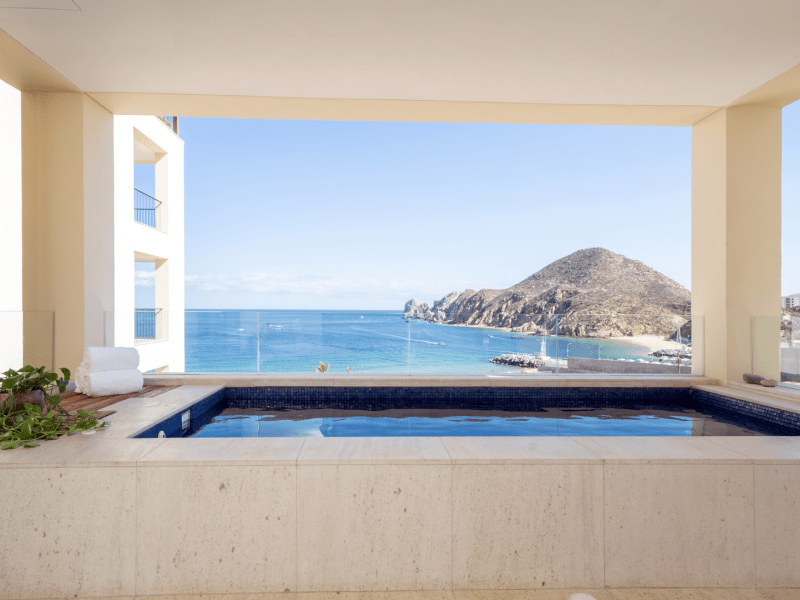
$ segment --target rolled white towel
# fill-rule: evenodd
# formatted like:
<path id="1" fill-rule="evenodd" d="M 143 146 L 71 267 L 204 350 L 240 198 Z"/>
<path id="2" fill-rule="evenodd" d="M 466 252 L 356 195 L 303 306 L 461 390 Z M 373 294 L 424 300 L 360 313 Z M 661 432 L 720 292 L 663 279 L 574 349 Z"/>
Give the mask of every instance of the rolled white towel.
<path id="1" fill-rule="evenodd" d="M 79 369 L 76 374 L 77 386 L 82 393 L 94 397 L 134 393 L 143 389 L 143 374 L 137 369 L 118 370 L 95 373 L 88 373 Z"/>
<path id="2" fill-rule="evenodd" d="M 84 386 L 87 382 L 86 377 L 87 377 L 87 373 L 82 363 L 78 368 L 74 374 L 75 390 L 76 393 L 81 394 L 86 393 L 84 390 Z"/>
<path id="3" fill-rule="evenodd" d="M 132 347 L 87 347 L 85 350 L 83 360 L 81 367 L 85 368 L 87 373 L 94 373 L 132 369 L 136 369 L 139 365 L 139 354 L 137 349 Z"/>

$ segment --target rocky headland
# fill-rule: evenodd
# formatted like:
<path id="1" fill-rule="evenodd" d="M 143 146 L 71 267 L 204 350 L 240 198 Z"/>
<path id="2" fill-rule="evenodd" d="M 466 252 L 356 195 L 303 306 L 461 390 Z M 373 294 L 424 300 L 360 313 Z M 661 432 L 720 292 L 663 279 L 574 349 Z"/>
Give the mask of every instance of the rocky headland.
<path id="1" fill-rule="evenodd" d="M 503 290 L 484 289 L 450 293 L 430 306 L 415 299 L 407 301 L 403 317 L 447 324 L 507 328 L 515 332 L 593 338 L 660 336 L 676 339 L 677 326 L 681 327 L 682 338 L 691 334 L 691 322 L 687 316 L 691 311 L 691 298 L 689 290 L 643 263 L 601 248 L 592 248 L 579 251 L 552 263 L 515 285 Z"/>

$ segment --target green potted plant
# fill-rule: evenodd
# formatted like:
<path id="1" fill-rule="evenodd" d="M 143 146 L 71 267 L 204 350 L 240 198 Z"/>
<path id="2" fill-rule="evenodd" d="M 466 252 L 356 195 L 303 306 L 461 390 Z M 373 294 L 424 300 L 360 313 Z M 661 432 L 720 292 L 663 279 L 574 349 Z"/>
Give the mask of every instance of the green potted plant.
<path id="1" fill-rule="evenodd" d="M 44 366 L 37 368 L 28 365 L 16 371 L 11 369 L 3 373 L 3 377 L 0 381 L 0 393 L 8 395 L 5 401 L 13 404 L 38 403 L 43 410 L 49 405 L 56 406 L 60 401 L 60 394 L 66 390 L 66 384 L 72 375 L 67 368 L 61 368 L 62 379 L 54 372 L 46 370 Z"/>
<path id="2" fill-rule="evenodd" d="M 44 440 L 53 440 L 64 434 L 70 435 L 78 431 L 105 428 L 105 423 L 94 418 L 96 411 L 90 412 L 78 410 L 76 415 L 71 415 L 59 405 L 61 401 L 60 394 L 66 390 L 66 385 L 71 375 L 69 369 L 61 368 L 62 380 L 56 372 L 49 371 L 44 367 L 35 368 L 29 365 L 16 371 L 12 369 L 5 372 L 0 380 L 0 450 L 7 450 L 19 447 L 32 448 L 38 446 L 38 442 Z"/>

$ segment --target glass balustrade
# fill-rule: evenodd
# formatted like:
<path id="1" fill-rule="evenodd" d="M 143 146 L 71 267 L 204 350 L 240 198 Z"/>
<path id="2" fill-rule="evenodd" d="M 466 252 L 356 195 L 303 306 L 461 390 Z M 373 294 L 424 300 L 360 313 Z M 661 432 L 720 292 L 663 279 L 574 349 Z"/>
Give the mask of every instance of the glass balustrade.
<path id="1" fill-rule="evenodd" d="M 55 328 L 54 311 L 0 311 L 0 372 L 11 368 L 16 370 L 25 365 L 31 365 L 37 367 L 44 366 L 50 369 L 54 368 L 53 360 L 54 356 L 54 332 Z"/>
<path id="2" fill-rule="evenodd" d="M 513 329 L 447 324 L 404 318 L 400 311 L 290 311 L 188 310 L 179 316 L 159 309 L 143 309 L 130 313 L 110 313 L 106 314 L 107 345 L 139 345 L 162 341 L 183 344 L 186 372 L 307 373 L 324 370 L 330 373 L 428 373 L 507 375 L 544 373 L 561 374 L 587 373 L 683 375 L 693 373 L 692 333 L 702 331 L 702 317 L 686 315 L 573 314 L 523 315 Z M 168 325 L 183 322 L 183 338 L 170 339 Z"/>

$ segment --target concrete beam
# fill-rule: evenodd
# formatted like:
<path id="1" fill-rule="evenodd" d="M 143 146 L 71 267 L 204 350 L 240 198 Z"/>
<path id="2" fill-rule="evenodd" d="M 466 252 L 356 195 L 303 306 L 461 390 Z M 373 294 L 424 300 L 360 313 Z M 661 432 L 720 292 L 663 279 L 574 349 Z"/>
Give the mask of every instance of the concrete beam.
<path id="1" fill-rule="evenodd" d="M 630 125 L 659 126 L 689 126 L 715 112 L 719 107 L 709 106 L 574 105 L 480 102 L 299 98 L 204 95 L 92 92 L 90 96 L 115 114 L 156 115 L 174 114 L 195 117 L 306 120 L 440 122 L 548 124 Z"/>
<path id="2" fill-rule="evenodd" d="M 0 79 L 19 90 L 25 92 L 76 92 L 81 91 L 63 76 L 6 33 L 0 29 Z"/>

